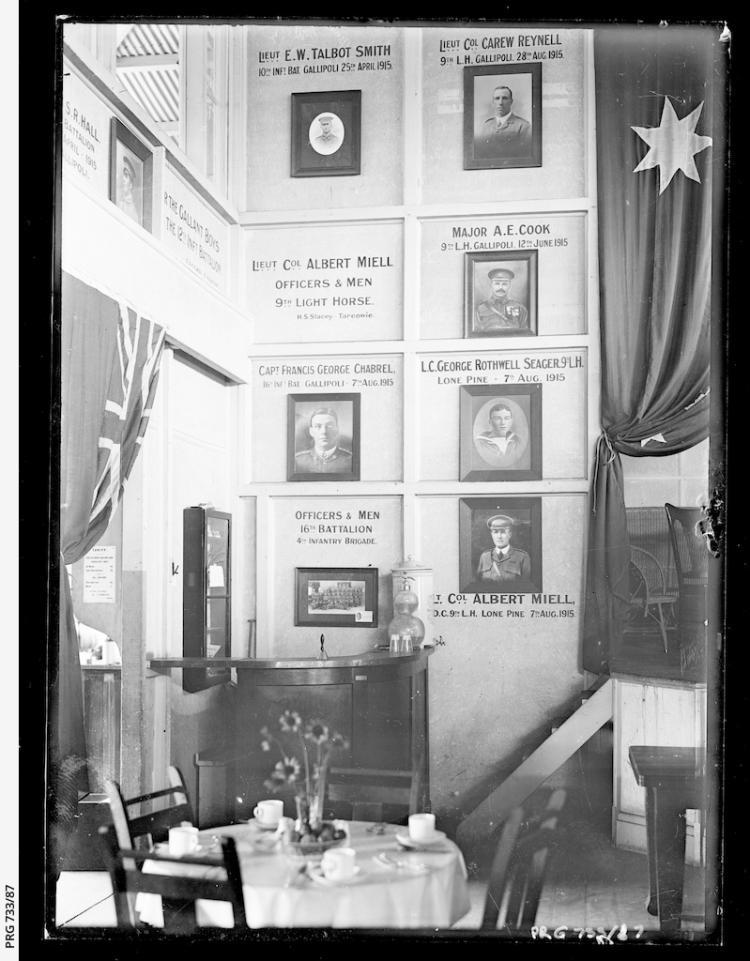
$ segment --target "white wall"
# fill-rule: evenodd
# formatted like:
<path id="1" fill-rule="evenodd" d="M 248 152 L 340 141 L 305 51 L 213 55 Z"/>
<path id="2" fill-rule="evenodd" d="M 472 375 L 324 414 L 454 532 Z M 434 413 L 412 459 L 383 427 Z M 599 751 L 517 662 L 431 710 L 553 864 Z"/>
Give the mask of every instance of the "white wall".
<path id="1" fill-rule="evenodd" d="M 73 184 L 68 184 L 64 193 L 63 222 L 62 268 L 117 300 L 124 299 L 140 313 L 166 328 L 167 334 L 239 381 L 246 381 L 251 329 L 248 318 L 227 300 L 220 297 L 186 268 L 176 263 L 154 238 L 105 200 L 100 200 Z"/>

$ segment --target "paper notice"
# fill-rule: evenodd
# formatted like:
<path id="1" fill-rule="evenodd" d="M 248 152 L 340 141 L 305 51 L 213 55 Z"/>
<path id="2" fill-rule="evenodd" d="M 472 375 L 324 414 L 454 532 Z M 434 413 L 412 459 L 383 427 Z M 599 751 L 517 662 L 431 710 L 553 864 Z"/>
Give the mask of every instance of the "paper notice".
<path id="1" fill-rule="evenodd" d="M 224 570 L 221 565 L 213 564 L 208 567 L 208 588 L 222 588 L 225 586 L 224 577 Z"/>
<path id="2" fill-rule="evenodd" d="M 85 557 L 83 567 L 83 603 L 115 603 L 116 598 L 115 591 L 116 546 L 94 546 Z"/>
<path id="3" fill-rule="evenodd" d="M 373 611 L 357 611 L 355 614 L 355 621 L 360 622 L 367 623 L 371 623 L 373 619 Z"/>

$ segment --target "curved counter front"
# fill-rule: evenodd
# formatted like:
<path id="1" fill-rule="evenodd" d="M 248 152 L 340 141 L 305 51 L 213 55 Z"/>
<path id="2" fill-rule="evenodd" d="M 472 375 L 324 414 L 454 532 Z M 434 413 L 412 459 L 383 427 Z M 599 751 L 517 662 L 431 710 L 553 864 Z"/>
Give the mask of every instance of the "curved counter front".
<path id="1" fill-rule="evenodd" d="M 151 659 L 147 666 L 158 673 L 178 668 L 236 668 L 232 729 L 215 730 L 212 743 L 196 745 L 196 805 L 203 824 L 202 811 L 211 812 L 209 820 L 249 817 L 256 802 L 269 793 L 263 784 L 280 758 L 261 749 L 261 728 L 278 731 L 279 719 L 285 709 L 296 711 L 305 719 L 320 718 L 349 741 L 349 750 L 336 758 L 336 766 L 390 770 L 411 770 L 419 783 L 419 809 L 429 811 L 428 666 L 429 650 L 397 655 L 378 650 L 340 657 L 318 658 L 235 658 L 217 659 L 177 658 Z M 292 817 L 295 813 L 291 795 L 286 802 L 285 813 Z"/>

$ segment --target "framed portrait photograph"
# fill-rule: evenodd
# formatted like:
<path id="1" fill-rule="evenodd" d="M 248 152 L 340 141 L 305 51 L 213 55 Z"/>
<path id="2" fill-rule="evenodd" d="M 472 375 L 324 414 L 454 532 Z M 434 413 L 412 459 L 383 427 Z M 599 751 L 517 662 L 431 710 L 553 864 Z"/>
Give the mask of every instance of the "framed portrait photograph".
<path id="1" fill-rule="evenodd" d="M 538 592 L 542 590 L 542 497 L 483 497 L 479 498 L 461 498 L 459 502 L 459 590 L 463 592 L 516 593 Z"/>
<path id="2" fill-rule="evenodd" d="M 109 198 L 120 210 L 147 230 L 151 231 L 152 183 L 152 155 L 148 146 L 144 144 L 124 125 L 116 118 L 112 118 L 110 130 L 110 157 Z"/>
<path id="3" fill-rule="evenodd" d="M 465 254 L 464 279 L 464 337 L 537 336 L 538 249 L 470 252 Z"/>
<path id="4" fill-rule="evenodd" d="M 360 479 L 360 393 L 320 393 L 316 394 L 289 394 L 287 398 L 287 481 L 355 481 Z"/>
<path id="5" fill-rule="evenodd" d="M 464 67 L 464 170 L 542 166 L 542 63 Z"/>
<path id="6" fill-rule="evenodd" d="M 295 626 L 316 626 L 378 627 L 378 569 L 369 568 L 295 568 Z"/>
<path id="7" fill-rule="evenodd" d="M 466 386 L 460 387 L 460 426 L 459 481 L 517 481 L 536 480 L 542 478 L 542 384 L 530 384 Z"/>
<path id="8" fill-rule="evenodd" d="M 343 176 L 360 174 L 361 112 L 361 90 L 348 90 L 344 91 L 292 93 L 291 170 L 291 177 Z"/>

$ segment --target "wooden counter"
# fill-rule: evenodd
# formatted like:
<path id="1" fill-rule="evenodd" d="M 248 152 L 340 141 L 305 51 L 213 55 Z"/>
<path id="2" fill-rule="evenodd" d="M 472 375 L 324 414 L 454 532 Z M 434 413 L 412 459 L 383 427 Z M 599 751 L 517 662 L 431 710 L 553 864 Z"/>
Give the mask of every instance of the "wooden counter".
<path id="1" fill-rule="evenodd" d="M 420 786 L 419 809 L 429 811 L 428 660 L 431 649 L 398 656 L 382 649 L 338 657 L 312 658 L 152 658 L 147 667 L 159 673 L 177 669 L 236 668 L 236 681 L 232 725 L 218 725 L 211 743 L 195 745 L 198 780 L 196 786 L 201 823 L 251 816 L 254 805 L 269 792 L 262 786 L 279 758 L 261 750 L 261 729 L 266 726 L 276 733 L 279 719 L 285 709 L 295 710 L 305 719 L 320 718 L 350 741 L 350 748 L 335 759 L 338 766 L 414 771 Z M 285 814 L 295 815 L 291 794 L 285 801 Z"/>

